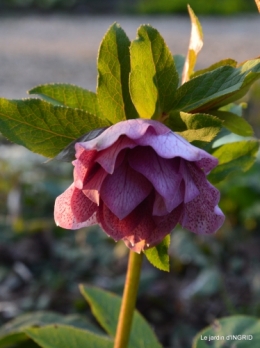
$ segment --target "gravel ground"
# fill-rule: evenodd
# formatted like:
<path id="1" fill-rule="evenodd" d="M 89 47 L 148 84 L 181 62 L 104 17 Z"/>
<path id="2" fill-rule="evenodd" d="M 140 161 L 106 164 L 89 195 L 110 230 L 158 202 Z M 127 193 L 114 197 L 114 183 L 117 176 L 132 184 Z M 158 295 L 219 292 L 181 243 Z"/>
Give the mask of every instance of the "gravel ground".
<path id="1" fill-rule="evenodd" d="M 121 16 L 64 16 L 50 15 L 52 16 L 1 17 L 0 26 L 0 96 L 7 98 L 23 98 L 27 96 L 26 91 L 38 84 L 54 82 L 61 82 L 72 83 L 95 91 L 96 79 L 96 58 L 99 44 L 108 27 L 115 21 L 119 22 L 131 39 L 134 39 L 136 30 L 141 23 L 149 23 L 158 29 L 165 39 L 173 54 L 186 54 L 190 31 L 190 25 L 188 16 L 184 17 L 168 16 L 155 17 L 141 16 L 137 17 Z M 235 58 L 240 61 L 260 56 L 260 43 L 259 39 L 260 27 L 260 19 L 259 15 L 224 18 L 200 18 L 204 32 L 204 47 L 198 61 L 198 68 L 205 67 L 223 58 Z"/>

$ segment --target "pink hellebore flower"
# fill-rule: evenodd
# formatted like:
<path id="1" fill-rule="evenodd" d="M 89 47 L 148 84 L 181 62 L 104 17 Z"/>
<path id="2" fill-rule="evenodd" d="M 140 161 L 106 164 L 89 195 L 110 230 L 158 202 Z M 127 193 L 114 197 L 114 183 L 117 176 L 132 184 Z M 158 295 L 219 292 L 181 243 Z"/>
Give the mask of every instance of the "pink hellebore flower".
<path id="1" fill-rule="evenodd" d="M 107 234 L 116 240 L 123 240 L 128 247 L 137 252 L 156 245 L 179 223 L 185 228 L 199 234 L 213 233 L 223 224 L 224 216 L 218 205 L 220 195 L 218 190 L 207 181 L 206 175 L 218 164 L 218 160 L 206 152 L 193 146 L 180 136 L 174 133 L 160 122 L 144 119 L 132 119 L 120 122 L 110 127 L 97 137 L 89 141 L 75 143 L 76 157 L 74 163 L 74 183 L 62 194 L 56 199 L 54 216 L 57 225 L 69 229 L 77 229 L 95 224 L 99 224 Z"/>

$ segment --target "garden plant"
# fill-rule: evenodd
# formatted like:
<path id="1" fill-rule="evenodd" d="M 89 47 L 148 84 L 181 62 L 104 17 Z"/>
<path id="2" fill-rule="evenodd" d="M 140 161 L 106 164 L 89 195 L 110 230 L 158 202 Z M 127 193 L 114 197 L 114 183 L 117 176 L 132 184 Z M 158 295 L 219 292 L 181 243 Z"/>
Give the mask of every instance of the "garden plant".
<path id="1" fill-rule="evenodd" d="M 214 186 L 240 171 L 245 172 L 253 165 L 259 148 L 259 140 L 255 138 L 252 127 L 242 116 L 243 105 L 236 102 L 246 95 L 253 83 L 260 78 L 260 58 L 252 59 L 238 64 L 234 59 L 224 59 L 203 70 L 194 70 L 197 57 L 203 45 L 203 34 L 198 18 L 188 6 L 191 22 L 191 35 L 187 56 L 172 55 L 160 33 L 150 25 L 141 25 L 137 32 L 137 38 L 131 42 L 118 23 L 112 24 L 102 40 L 98 54 L 98 77 L 96 93 L 74 85 L 50 83 L 31 88 L 29 95 L 41 97 L 21 100 L 0 99 L 0 131 L 8 139 L 50 159 L 59 167 L 59 161 L 72 162 L 74 169 L 71 184 L 55 201 L 54 219 L 58 227 L 75 230 L 98 224 L 108 236 L 117 241 L 122 240 L 129 250 L 129 260 L 124 289 L 122 298 L 101 289 L 81 284 L 80 291 L 88 303 L 100 327 L 90 324 L 80 317 L 52 315 L 38 315 L 22 316 L 7 324 L 0 331 L 0 348 L 16 347 L 71 348 L 81 347 L 148 348 L 162 347 L 153 330 L 135 307 L 143 256 L 160 271 L 169 272 L 170 265 L 168 252 L 171 231 L 178 225 L 198 235 L 212 234 L 220 229 L 225 218 L 218 204 L 221 199 L 219 190 Z M 258 347 L 260 343 L 260 322 L 256 316 L 236 315 L 216 320 L 193 339 L 193 348 L 220 347 Z M 226 142 L 227 135 L 237 134 L 243 139 L 233 142 Z"/>

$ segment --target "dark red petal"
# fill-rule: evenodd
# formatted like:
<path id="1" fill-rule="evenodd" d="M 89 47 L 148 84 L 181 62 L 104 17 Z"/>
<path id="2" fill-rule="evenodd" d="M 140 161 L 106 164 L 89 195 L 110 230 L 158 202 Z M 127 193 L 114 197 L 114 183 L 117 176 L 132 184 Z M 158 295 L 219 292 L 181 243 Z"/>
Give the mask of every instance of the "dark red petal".
<path id="1" fill-rule="evenodd" d="M 181 216 L 182 216 L 184 207 L 183 203 L 177 207 L 170 213 L 168 215 L 162 216 L 156 216 L 155 215 L 154 220 L 157 226 L 153 244 L 157 244 L 156 239 L 160 241 L 168 234 L 173 230 L 179 221 Z"/>
<path id="2" fill-rule="evenodd" d="M 105 203 L 101 201 L 97 214 L 97 218 L 98 222 L 107 234 L 117 241 L 122 239 L 129 235 L 131 235 L 133 231 L 140 221 L 142 217 L 140 210 L 136 210 L 129 214 L 128 216 L 121 220 L 107 207 Z"/>
<path id="3" fill-rule="evenodd" d="M 99 223 L 106 233 L 117 241 L 122 239 L 128 247 L 136 252 L 140 252 L 145 246 L 149 237 L 152 232 L 156 227 L 156 225 L 153 220 L 152 213 L 151 215 L 153 200 L 153 196 L 152 194 L 144 200 L 137 208 L 126 217 L 121 220 L 115 216 L 105 204 L 101 201 L 100 207 L 98 211 L 97 218 Z"/>
<path id="4" fill-rule="evenodd" d="M 140 222 L 132 232 L 132 235 L 125 238 L 124 239 L 125 244 L 131 249 L 137 252 L 154 246 L 160 243 L 164 238 L 168 234 L 170 234 L 171 230 L 175 227 L 179 220 L 182 213 L 183 208 L 183 204 L 180 205 L 169 214 L 165 216 L 160 217 L 156 217 L 151 215 L 151 209 L 152 199 L 151 201 L 152 194 L 142 204 L 142 210 L 144 213 L 142 218 Z M 138 208 L 141 209 L 141 204 Z"/>
<path id="5" fill-rule="evenodd" d="M 87 178 L 86 182 L 82 190 L 85 195 L 92 201 L 98 205 L 99 205 L 100 197 L 100 192 L 102 184 L 107 175 L 108 175 L 106 171 L 101 167 L 100 166 L 90 178 Z"/>

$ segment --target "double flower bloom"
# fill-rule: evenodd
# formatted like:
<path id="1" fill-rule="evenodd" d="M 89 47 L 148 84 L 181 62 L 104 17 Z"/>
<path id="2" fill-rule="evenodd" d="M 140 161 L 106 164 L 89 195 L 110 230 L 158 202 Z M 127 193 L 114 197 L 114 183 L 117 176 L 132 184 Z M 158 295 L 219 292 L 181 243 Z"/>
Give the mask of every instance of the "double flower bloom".
<path id="1" fill-rule="evenodd" d="M 223 224 L 224 216 L 218 205 L 219 199 L 219 191 L 208 182 L 206 175 L 218 164 L 218 160 L 203 150 L 195 147 L 161 123 L 156 121 L 143 119 L 132 119 L 115 124 L 90 141 L 75 143 L 76 159 L 73 163 L 74 167 L 74 183 L 62 194 L 56 199 L 54 216 L 56 223 L 63 228 L 76 229 L 97 224 L 101 226 L 105 232 L 115 240 L 123 240 L 128 247 L 137 252 L 156 245 L 179 223 L 190 231 L 200 234 L 214 233 Z"/>

